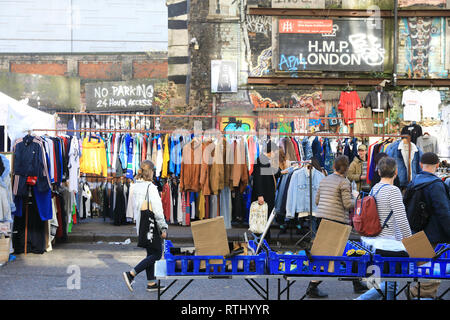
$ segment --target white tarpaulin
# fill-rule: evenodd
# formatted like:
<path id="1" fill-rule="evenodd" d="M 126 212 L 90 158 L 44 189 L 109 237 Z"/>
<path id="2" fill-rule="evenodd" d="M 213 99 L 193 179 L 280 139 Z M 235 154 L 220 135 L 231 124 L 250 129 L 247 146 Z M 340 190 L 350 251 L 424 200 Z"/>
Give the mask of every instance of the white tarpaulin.
<path id="1" fill-rule="evenodd" d="M 16 100 L 0 92 L 0 125 L 7 125 L 7 133 L 13 144 L 16 139 L 26 136 L 28 130 L 39 129 L 55 129 L 55 120 L 53 115 L 46 113 L 35 108 L 31 107 L 24 103 Z M 36 133 L 39 135 L 47 133 L 47 134 L 52 136 L 56 133 L 51 131 L 48 132 L 40 131 Z"/>

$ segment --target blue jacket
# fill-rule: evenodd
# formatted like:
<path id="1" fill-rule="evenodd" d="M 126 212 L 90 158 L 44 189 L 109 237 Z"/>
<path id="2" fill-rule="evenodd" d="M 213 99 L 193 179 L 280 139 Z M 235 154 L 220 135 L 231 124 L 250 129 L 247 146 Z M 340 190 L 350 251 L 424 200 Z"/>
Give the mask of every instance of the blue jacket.
<path id="1" fill-rule="evenodd" d="M 14 175 L 18 177 L 17 196 L 28 196 L 28 191 L 26 183 L 27 177 L 36 175 L 37 179 L 36 185 L 40 192 L 45 192 L 50 190 L 49 180 L 44 175 L 43 150 L 37 142 L 33 142 L 34 136 L 28 135 L 23 138 L 23 141 L 16 145 L 14 153 Z"/>
<path id="2" fill-rule="evenodd" d="M 309 182 L 308 169 L 304 168 L 298 170 L 293 173 L 289 184 L 286 205 L 286 217 L 291 218 L 295 217 L 297 213 L 310 211 L 310 193 Z M 312 210 L 313 212 L 317 210 L 317 205 L 315 204 L 315 200 L 316 194 L 320 184 L 321 180 L 325 177 L 324 174 L 313 168 L 312 173 Z"/>
<path id="3" fill-rule="evenodd" d="M 404 187 L 408 185 L 408 170 L 406 166 L 400 149 L 398 151 L 398 147 L 401 141 L 399 140 L 389 145 L 386 151 L 389 157 L 395 158 L 397 164 L 398 172 L 398 176 L 400 180 L 400 187 Z M 420 167 L 419 161 L 423 153 L 421 149 L 417 147 L 418 151 L 414 153 L 413 160 L 411 166 L 412 178 L 413 178 L 422 171 Z"/>
<path id="4" fill-rule="evenodd" d="M 318 137 L 315 137 L 315 138 L 312 143 L 312 151 L 313 155 L 319 162 L 322 168 L 323 166 L 324 168 L 324 160 L 322 156 L 322 146 L 320 142 Z"/>
<path id="5" fill-rule="evenodd" d="M 424 231 L 426 234 L 430 242 L 434 244 L 441 243 L 450 243 L 450 198 L 443 183 L 438 181 L 424 188 L 424 193 L 428 208 L 432 208 L 430 220 Z M 413 178 L 411 184 L 416 187 L 434 180 L 440 180 L 436 175 L 424 171 Z"/>
<path id="6" fill-rule="evenodd" d="M 275 212 L 280 214 L 283 210 L 285 213 L 285 208 L 282 208 L 283 204 L 283 195 L 287 192 L 286 187 L 287 182 L 288 180 L 289 174 L 291 174 L 294 169 L 291 167 L 289 168 L 288 169 L 288 173 L 283 175 L 279 178 L 277 183 L 278 187 L 276 192 L 275 203 Z"/>

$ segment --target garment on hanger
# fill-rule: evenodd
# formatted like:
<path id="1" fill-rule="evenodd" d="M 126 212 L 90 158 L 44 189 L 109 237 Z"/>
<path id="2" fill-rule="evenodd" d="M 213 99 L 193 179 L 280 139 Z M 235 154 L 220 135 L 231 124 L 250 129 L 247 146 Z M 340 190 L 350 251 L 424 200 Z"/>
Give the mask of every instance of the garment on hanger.
<path id="1" fill-rule="evenodd" d="M 439 117 L 439 106 L 441 103 L 441 97 L 440 92 L 436 90 L 429 89 L 421 92 L 421 96 L 422 114 L 423 118 L 434 119 L 438 119 Z"/>
<path id="2" fill-rule="evenodd" d="M 421 136 L 422 136 L 422 127 L 419 125 L 413 122 L 413 123 L 402 128 L 401 133 L 401 135 L 405 135 L 406 134 L 411 136 L 411 142 L 415 143 L 413 144 L 417 143 L 417 138 Z"/>
<path id="3" fill-rule="evenodd" d="M 346 91 L 342 91 L 340 97 L 338 106 L 338 110 L 341 110 L 343 113 L 344 121 L 347 125 L 355 123 L 356 111 L 362 107 L 360 99 L 356 91 L 352 91 L 348 92 Z"/>
<path id="4" fill-rule="evenodd" d="M 105 142 L 99 137 L 94 136 L 90 137 L 83 138 L 82 153 L 80 161 L 80 172 L 87 174 L 95 174 L 107 177 L 107 170 L 106 153 Z"/>
<path id="5" fill-rule="evenodd" d="M 372 112 L 373 112 L 377 113 L 386 111 L 392 108 L 393 108 L 393 100 L 391 95 L 383 89 L 379 87 L 369 93 L 366 97 L 364 103 L 365 107 L 367 107 L 371 108 Z"/>
<path id="6" fill-rule="evenodd" d="M 294 171 L 287 187 L 286 210 L 286 218 L 295 218 L 296 214 L 314 212 L 318 209 L 315 203 L 315 199 L 321 180 L 325 177 L 323 173 L 312 167 L 312 187 L 311 185 L 312 195 L 310 191 L 310 185 L 309 170 L 306 166 L 302 168 Z M 310 205 L 310 197 L 312 196 L 312 209 Z"/>
<path id="7" fill-rule="evenodd" d="M 417 142 L 416 144 L 424 153 L 429 152 L 436 153 L 434 154 L 439 154 L 438 140 L 436 137 L 432 136 L 429 134 L 425 133 L 425 134 L 417 138 Z"/>
<path id="8" fill-rule="evenodd" d="M 417 90 L 407 90 L 403 92 L 402 100 L 403 110 L 403 121 L 421 121 L 420 107 L 422 104 L 422 97 L 421 93 Z"/>

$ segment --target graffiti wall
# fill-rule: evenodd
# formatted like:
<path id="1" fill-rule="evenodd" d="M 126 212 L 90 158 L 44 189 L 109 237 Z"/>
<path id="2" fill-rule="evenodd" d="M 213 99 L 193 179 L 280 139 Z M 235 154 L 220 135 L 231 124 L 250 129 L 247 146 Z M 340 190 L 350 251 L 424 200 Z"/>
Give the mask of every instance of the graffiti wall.
<path id="1" fill-rule="evenodd" d="M 446 45 L 445 18 L 420 18 L 415 17 L 411 18 L 404 18 L 399 21 L 399 37 L 400 41 L 399 52 L 399 74 L 407 76 L 409 78 L 448 78 L 448 71 L 445 67 L 445 60 L 449 58 L 445 54 Z"/>
<path id="2" fill-rule="evenodd" d="M 219 129 L 222 131 L 227 132 L 239 131 L 243 131 L 247 132 L 256 130 L 255 129 L 255 122 L 256 122 L 254 118 L 236 117 L 222 117 L 221 116 Z"/>

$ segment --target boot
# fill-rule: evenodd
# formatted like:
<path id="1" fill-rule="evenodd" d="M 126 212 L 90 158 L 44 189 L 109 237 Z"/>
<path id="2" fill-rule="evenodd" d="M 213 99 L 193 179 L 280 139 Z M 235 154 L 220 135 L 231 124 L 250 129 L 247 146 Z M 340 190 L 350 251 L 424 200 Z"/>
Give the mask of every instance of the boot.
<path id="1" fill-rule="evenodd" d="M 359 294 L 366 292 L 368 289 L 368 287 L 360 280 L 353 280 L 353 287 L 354 293 Z"/>
<path id="2" fill-rule="evenodd" d="M 324 298 L 328 297 L 328 294 L 325 293 L 318 288 L 318 285 L 322 282 L 310 282 L 306 292 L 308 297 L 311 298 Z"/>

